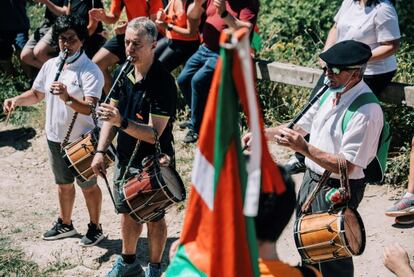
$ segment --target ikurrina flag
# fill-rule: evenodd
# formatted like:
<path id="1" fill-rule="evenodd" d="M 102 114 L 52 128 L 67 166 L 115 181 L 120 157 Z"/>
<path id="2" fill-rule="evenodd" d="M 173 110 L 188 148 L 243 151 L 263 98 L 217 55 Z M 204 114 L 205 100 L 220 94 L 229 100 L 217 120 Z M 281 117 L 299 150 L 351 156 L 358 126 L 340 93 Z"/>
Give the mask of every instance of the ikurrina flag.
<path id="1" fill-rule="evenodd" d="M 268 151 L 263 131 L 263 124 L 255 90 L 255 81 L 249 47 L 248 32 L 244 28 L 234 33 L 222 33 L 220 57 L 217 64 L 212 83 L 201 129 L 199 143 L 196 152 L 192 174 L 192 186 L 183 229 L 177 253 L 166 272 L 166 276 L 223 276 L 227 277 L 238 276 L 259 276 L 257 245 L 253 218 L 257 212 L 258 197 L 261 189 L 267 192 L 284 193 L 285 187 L 280 174 Z M 251 153 L 247 162 L 241 150 L 239 113 L 240 103 L 247 116 L 252 138 L 250 147 Z"/>

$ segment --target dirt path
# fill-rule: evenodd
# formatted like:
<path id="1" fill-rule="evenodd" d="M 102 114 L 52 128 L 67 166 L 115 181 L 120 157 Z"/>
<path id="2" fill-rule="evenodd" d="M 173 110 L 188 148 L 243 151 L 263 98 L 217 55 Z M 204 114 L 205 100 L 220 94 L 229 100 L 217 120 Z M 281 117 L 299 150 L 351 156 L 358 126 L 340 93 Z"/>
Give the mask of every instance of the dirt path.
<path id="1" fill-rule="evenodd" d="M 46 141 L 43 132 L 27 128 L 6 127 L 1 122 L 0 127 L 0 199 L 0 236 L 10 238 L 14 249 L 22 249 L 28 260 L 32 260 L 43 269 L 49 269 L 49 273 L 59 272 L 58 276 L 101 276 L 110 269 L 116 254 L 120 252 L 121 244 L 119 233 L 119 220 L 114 211 L 104 183 L 100 180 L 104 201 L 101 219 L 107 239 L 95 247 L 83 248 L 78 245 L 79 237 L 50 242 L 41 240 L 41 233 L 50 228 L 58 213 L 57 204 L 57 194 L 48 163 Z M 393 220 L 383 215 L 383 210 L 392 204 L 391 198 L 396 195 L 396 191 L 388 191 L 388 186 L 368 186 L 360 210 L 364 221 L 367 234 L 367 246 L 363 255 L 355 258 L 356 276 L 392 276 L 382 265 L 382 251 L 384 246 L 395 241 L 401 242 L 408 251 L 413 261 L 414 241 L 412 225 L 407 228 L 398 228 L 393 225 Z M 291 263 L 297 263 L 299 259 L 294 243 L 292 234 L 293 224 L 292 221 L 277 245 L 281 258 Z M 168 249 L 170 243 L 179 237 L 184 210 L 182 206 L 172 208 L 166 216 L 168 227 Z M 77 194 L 73 216 L 74 225 L 82 235 L 87 231 L 88 215 L 79 188 Z M 177 155 L 178 169 L 188 183 L 193 148 L 177 143 Z M 138 257 L 144 266 L 147 261 L 146 252 L 147 246 L 146 229 L 139 243 Z M 286 158 L 287 152 L 273 147 L 272 152 L 282 160 Z M 294 180 L 299 184 L 302 176 L 297 175 Z M 168 260 L 164 254 L 163 264 L 167 266 Z M 183 136 L 182 132 L 177 132 L 177 138 Z"/>

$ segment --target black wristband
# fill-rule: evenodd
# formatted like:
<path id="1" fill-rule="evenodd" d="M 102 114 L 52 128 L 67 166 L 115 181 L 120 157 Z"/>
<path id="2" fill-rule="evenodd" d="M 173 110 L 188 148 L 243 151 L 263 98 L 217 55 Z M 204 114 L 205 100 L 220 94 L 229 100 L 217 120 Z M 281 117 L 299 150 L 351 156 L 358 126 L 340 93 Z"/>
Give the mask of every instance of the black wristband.
<path id="1" fill-rule="evenodd" d="M 228 11 L 226 9 L 224 12 L 220 14 L 221 19 L 222 18 L 224 18 L 228 15 Z"/>
<path id="2" fill-rule="evenodd" d="M 129 122 L 127 118 L 125 117 L 124 117 L 121 122 L 120 127 L 121 130 L 123 130 L 127 129 Z"/>
<path id="3" fill-rule="evenodd" d="M 95 154 L 99 153 L 104 154 L 106 154 L 106 151 L 104 150 L 97 150 L 96 149 Z"/>

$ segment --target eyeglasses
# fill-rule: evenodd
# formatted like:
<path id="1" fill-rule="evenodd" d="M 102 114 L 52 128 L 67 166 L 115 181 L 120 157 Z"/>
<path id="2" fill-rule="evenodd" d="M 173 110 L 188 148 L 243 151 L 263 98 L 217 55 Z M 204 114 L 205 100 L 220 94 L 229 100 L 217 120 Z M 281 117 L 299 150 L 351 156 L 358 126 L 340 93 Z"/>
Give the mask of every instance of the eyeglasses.
<path id="1" fill-rule="evenodd" d="M 343 71 L 348 71 L 354 69 L 359 69 L 362 67 L 360 66 L 355 66 L 343 67 L 339 67 L 327 65 L 326 65 L 322 68 L 324 72 L 334 73 L 332 74 L 338 75 Z"/>
<path id="2" fill-rule="evenodd" d="M 68 37 L 60 36 L 59 35 L 58 40 L 64 44 L 64 43 L 71 44 L 77 41 L 78 39 L 76 34 L 70 36 Z"/>

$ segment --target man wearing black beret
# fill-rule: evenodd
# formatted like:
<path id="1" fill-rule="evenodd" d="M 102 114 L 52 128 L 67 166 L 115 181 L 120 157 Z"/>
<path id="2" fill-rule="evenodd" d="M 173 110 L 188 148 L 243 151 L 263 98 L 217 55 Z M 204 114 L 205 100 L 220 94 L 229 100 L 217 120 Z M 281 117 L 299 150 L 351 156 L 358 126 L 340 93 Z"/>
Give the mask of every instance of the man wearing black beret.
<path id="1" fill-rule="evenodd" d="M 306 171 L 298 195 L 297 216 L 301 216 L 301 208 L 307 198 L 319 181 L 324 171 L 329 170 L 331 174 L 326 187 L 317 193 L 314 200 L 310 206 L 310 212 L 315 213 L 328 210 L 332 204 L 326 198 L 326 192 L 333 187 L 339 187 L 339 157 L 345 158 L 351 194 L 351 198 L 348 205 L 356 209 L 363 197 L 365 186 L 364 175 L 363 171 L 376 155 L 379 139 L 383 126 L 383 113 L 379 104 L 371 103 L 360 106 L 348 121 L 346 128 L 343 132 L 342 125 L 344 116 L 353 101 L 363 93 L 373 94 L 371 90 L 362 79 L 366 64 L 371 56 L 370 47 L 360 42 L 348 40 L 336 44 L 319 56 L 326 63 L 325 72 L 329 87 L 318 102 L 311 107 L 292 129 L 282 126 L 266 129 L 267 138 L 300 153 L 305 156 Z M 320 270 L 324 277 L 335 276 L 333 277 L 353 276 L 354 272 L 352 257 L 321 263 Z M 249 144 L 250 134 L 247 134 L 243 139 L 245 143 Z M 304 138 L 305 134 L 311 134 L 309 143 Z"/>

